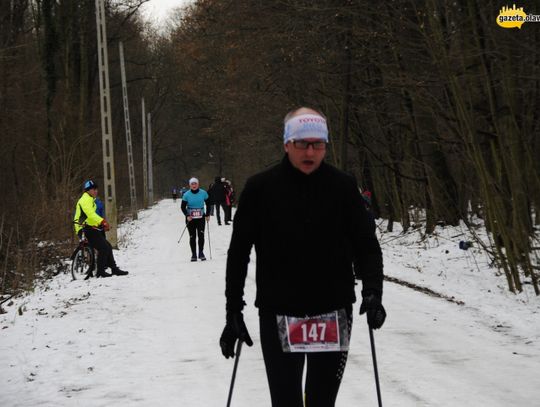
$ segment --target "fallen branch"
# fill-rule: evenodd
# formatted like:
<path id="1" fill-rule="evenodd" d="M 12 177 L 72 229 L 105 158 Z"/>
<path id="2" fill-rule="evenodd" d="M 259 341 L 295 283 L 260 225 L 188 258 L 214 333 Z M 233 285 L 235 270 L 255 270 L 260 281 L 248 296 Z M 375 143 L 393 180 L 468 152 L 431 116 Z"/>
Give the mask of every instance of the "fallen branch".
<path id="1" fill-rule="evenodd" d="M 458 305 L 465 305 L 464 301 L 457 300 L 453 297 L 448 296 L 434 291 L 428 288 L 419 286 L 413 283 L 408 282 L 394 277 L 386 276 L 383 278 L 387 281 L 401 285 L 423 293 L 429 295 L 433 297 L 440 298 Z"/>

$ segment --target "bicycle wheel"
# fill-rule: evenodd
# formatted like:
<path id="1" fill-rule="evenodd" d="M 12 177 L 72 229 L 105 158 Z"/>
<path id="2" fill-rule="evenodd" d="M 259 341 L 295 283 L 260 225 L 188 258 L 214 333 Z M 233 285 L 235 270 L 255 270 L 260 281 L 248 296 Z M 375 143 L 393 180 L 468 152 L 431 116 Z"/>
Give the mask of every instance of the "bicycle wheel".
<path id="1" fill-rule="evenodd" d="M 72 276 L 74 280 L 79 279 L 83 279 L 87 276 L 88 272 L 92 271 L 94 264 L 94 253 L 92 249 L 88 246 L 80 246 L 77 250 L 73 258 L 71 269 Z"/>

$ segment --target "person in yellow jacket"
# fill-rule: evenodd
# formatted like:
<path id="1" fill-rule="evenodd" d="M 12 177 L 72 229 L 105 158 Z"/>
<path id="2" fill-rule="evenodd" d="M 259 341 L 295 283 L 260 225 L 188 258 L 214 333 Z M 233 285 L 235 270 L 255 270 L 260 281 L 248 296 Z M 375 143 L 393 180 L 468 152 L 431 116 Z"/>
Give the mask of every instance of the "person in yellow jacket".
<path id="1" fill-rule="evenodd" d="M 89 180 L 84 183 L 84 192 L 78 201 L 76 205 L 74 220 L 75 233 L 80 237 L 83 230 L 88 241 L 91 246 L 98 251 L 97 264 L 97 277 L 111 277 L 111 275 L 127 275 L 129 273 L 120 269 L 116 264 L 113 254 L 112 246 L 106 239 L 104 231 L 108 231 L 110 227 L 107 221 L 96 213 L 96 205 L 95 200 L 98 193 L 98 186 L 94 181 Z M 111 268 L 112 274 L 105 273 L 107 267 Z"/>

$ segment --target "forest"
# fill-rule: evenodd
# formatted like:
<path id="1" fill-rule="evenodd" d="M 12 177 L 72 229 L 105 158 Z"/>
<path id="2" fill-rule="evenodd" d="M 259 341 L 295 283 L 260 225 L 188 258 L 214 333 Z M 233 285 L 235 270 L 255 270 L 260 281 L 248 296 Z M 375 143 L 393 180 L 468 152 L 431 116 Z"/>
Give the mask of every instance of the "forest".
<path id="1" fill-rule="evenodd" d="M 169 197 L 170 190 L 195 175 L 207 186 L 217 174 L 229 178 L 239 193 L 247 177 L 278 162 L 283 156 L 282 138 L 283 116 L 295 107 L 310 106 L 325 113 L 331 134 L 326 161 L 356 176 L 360 188 L 371 191 L 377 217 L 388 219 L 389 230 L 397 221 L 406 230 L 419 229 L 428 237 L 440 226 L 464 224 L 472 233 L 480 227 L 488 229 L 491 241 L 473 241 L 491 256 L 494 268 L 505 274 L 509 291 L 518 293 L 529 283 L 540 296 L 540 159 L 540 24 L 526 23 L 520 28 L 505 29 L 496 24 L 501 2 L 465 0 L 384 0 L 376 4 L 363 0 L 198 0 L 171 15 L 166 30 L 158 30 L 143 19 L 140 9 L 147 0 L 105 0 L 118 211 L 121 220 L 132 217 L 118 44 L 124 43 L 138 203 L 143 209 L 142 97 L 153 120 L 152 148 L 155 198 Z M 0 0 L 0 214 L 0 294 L 30 289 L 37 279 L 60 272 L 75 243 L 72 220 L 75 205 L 85 179 L 103 180 L 95 0 Z M 527 13 L 540 14 L 540 10 L 524 9 Z"/>

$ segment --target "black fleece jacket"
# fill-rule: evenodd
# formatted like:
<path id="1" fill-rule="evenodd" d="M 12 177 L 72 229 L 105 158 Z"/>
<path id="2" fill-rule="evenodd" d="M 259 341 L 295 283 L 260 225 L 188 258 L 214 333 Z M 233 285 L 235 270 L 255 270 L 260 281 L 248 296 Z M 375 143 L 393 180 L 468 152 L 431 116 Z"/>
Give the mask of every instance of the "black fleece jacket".
<path id="1" fill-rule="evenodd" d="M 382 295 L 383 268 L 381 250 L 375 234 L 375 226 L 368 216 L 354 178 L 330 165 L 323 162 L 317 170 L 307 176 L 293 167 L 286 154 L 281 163 L 248 179 L 239 201 L 233 224 L 233 232 L 228 253 L 226 276 L 227 312 L 242 311 L 245 280 L 251 247 L 256 246 L 256 279 L 257 291 L 255 305 L 262 310 L 281 314 L 303 316 L 327 312 L 348 306 L 355 302 L 355 277 L 363 280 L 363 294 L 372 292 Z"/>

